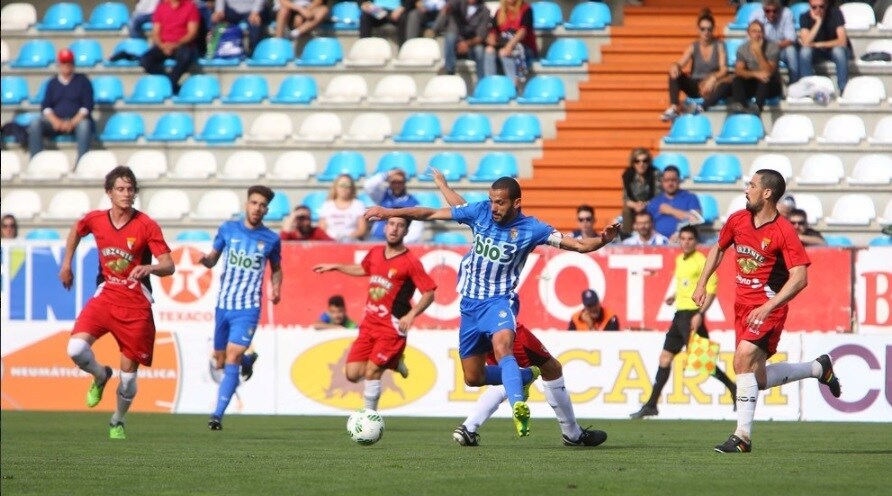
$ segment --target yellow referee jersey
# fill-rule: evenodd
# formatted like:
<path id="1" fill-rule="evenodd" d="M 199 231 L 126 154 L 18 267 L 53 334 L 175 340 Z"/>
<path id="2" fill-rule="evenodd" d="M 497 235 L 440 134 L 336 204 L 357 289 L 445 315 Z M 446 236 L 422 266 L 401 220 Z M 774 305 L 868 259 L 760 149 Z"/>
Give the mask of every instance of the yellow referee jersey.
<path id="1" fill-rule="evenodd" d="M 694 302 L 692 298 L 696 285 L 705 266 L 706 256 L 698 251 L 696 251 L 686 258 L 683 253 L 677 256 L 675 268 L 676 296 L 675 304 L 677 310 L 698 310 L 699 308 Z M 706 288 L 707 294 L 715 294 L 717 290 L 718 279 L 714 272 L 707 282 Z"/>

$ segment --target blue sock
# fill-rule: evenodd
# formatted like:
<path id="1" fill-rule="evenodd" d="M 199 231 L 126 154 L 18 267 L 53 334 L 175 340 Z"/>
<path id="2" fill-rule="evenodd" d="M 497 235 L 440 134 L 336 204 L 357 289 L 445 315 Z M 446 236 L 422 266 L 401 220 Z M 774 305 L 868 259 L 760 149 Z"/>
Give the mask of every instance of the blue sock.
<path id="1" fill-rule="evenodd" d="M 500 385 L 503 383 L 502 378 L 502 372 L 499 366 L 486 365 L 485 368 L 485 384 L 490 385 Z"/>
<path id="2" fill-rule="evenodd" d="M 226 364 L 224 368 L 224 374 L 220 384 L 217 406 L 213 415 L 215 418 L 222 418 L 225 411 L 239 383 L 239 365 L 235 364 Z"/>
<path id="3" fill-rule="evenodd" d="M 502 374 L 502 382 L 505 387 L 509 403 L 513 406 L 516 401 L 523 401 L 523 393 L 522 389 L 523 383 L 521 379 L 521 373 L 514 356 L 510 355 L 502 358 L 499 362 Z"/>

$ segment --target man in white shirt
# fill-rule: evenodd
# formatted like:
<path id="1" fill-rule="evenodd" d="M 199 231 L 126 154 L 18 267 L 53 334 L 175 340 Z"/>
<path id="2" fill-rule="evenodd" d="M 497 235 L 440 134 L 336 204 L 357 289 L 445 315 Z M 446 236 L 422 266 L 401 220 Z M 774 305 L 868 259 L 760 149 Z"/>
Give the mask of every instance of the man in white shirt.
<path id="1" fill-rule="evenodd" d="M 763 0 L 763 9 L 754 11 L 750 18 L 750 22 L 757 20 L 763 24 L 764 34 L 764 39 L 776 43 L 780 49 L 780 58 L 787 67 L 789 76 L 789 84 L 795 83 L 800 78 L 798 53 L 796 45 L 797 37 L 792 11 L 788 8 L 783 6 L 780 0 Z"/>
<path id="2" fill-rule="evenodd" d="M 631 236 L 623 241 L 622 244 L 628 246 L 665 246 L 669 244 L 669 239 L 654 230 L 654 224 L 652 214 L 645 210 L 636 214 L 633 226 L 634 231 Z"/>

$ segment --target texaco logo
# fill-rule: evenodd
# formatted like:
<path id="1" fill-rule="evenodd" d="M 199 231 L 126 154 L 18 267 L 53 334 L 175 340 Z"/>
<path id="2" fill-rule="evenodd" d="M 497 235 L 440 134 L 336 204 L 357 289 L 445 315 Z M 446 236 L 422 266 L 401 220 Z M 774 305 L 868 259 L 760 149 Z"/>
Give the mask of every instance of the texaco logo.
<path id="1" fill-rule="evenodd" d="M 202 298 L 209 291 L 214 273 L 199 263 L 199 261 L 203 255 L 202 251 L 186 246 L 182 246 L 172 250 L 171 256 L 177 268 L 173 276 L 160 278 L 161 288 L 172 300 L 181 303 L 192 303 Z"/>

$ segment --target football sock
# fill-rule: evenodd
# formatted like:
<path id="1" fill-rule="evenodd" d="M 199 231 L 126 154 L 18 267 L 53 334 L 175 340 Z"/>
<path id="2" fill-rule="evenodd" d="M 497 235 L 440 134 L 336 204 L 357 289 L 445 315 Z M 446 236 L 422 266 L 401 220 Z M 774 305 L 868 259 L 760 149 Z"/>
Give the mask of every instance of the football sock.
<path id="1" fill-rule="evenodd" d="M 766 382 L 766 389 L 806 378 L 819 376 L 820 371 L 818 375 L 814 375 L 813 364 L 817 364 L 818 370 L 822 369 L 817 361 L 812 362 L 792 363 L 781 362 L 767 365 L 766 370 L 767 379 Z"/>
<path id="2" fill-rule="evenodd" d="M 514 356 L 510 355 L 502 358 L 499 362 L 502 374 L 502 383 L 504 384 L 507 394 L 507 398 L 512 407 L 516 401 L 524 401 L 523 388 L 523 383 L 521 377 L 521 373 Z"/>
<path id="3" fill-rule="evenodd" d="M 533 379 L 533 374 L 531 368 L 521 368 L 520 370 L 521 376 L 521 380 L 523 385 L 529 384 Z"/>
<path id="4" fill-rule="evenodd" d="M 137 384 L 136 382 L 137 372 L 128 372 L 120 371 L 120 383 L 117 389 L 117 402 L 116 409 L 111 419 L 111 424 L 115 425 L 119 422 L 123 422 L 124 417 L 129 409 L 136 394 L 137 390 Z"/>
<path id="5" fill-rule="evenodd" d="M 815 360 L 811 362 L 810 363 L 812 368 L 812 372 L 811 377 L 818 378 L 822 376 L 823 372 L 823 368 L 821 364 L 816 360 Z"/>
<path id="6" fill-rule="evenodd" d="M 379 401 L 381 394 L 381 380 L 372 380 L 366 379 L 365 382 L 363 397 L 364 397 L 364 408 L 373 410 L 377 410 Z"/>
<path id="7" fill-rule="evenodd" d="M 504 386 L 496 385 L 485 389 L 478 399 L 473 412 L 463 423 L 469 432 L 476 432 L 478 428 L 484 424 L 496 411 L 501 403 L 506 399 L 506 394 Z"/>
<path id="8" fill-rule="evenodd" d="M 655 377 L 655 380 L 651 395 L 646 404 L 647 405 L 655 407 L 663 389 L 670 376 L 671 368 L 667 367 L 659 367 Z"/>
<path id="9" fill-rule="evenodd" d="M 736 386 L 734 382 L 726 375 L 726 373 L 719 368 L 716 368 L 713 375 L 725 385 L 731 393 L 733 399 L 736 395 Z"/>
<path id="10" fill-rule="evenodd" d="M 104 366 L 100 364 L 95 360 L 95 356 L 89 344 L 85 340 L 79 339 L 70 339 L 68 343 L 68 354 L 76 365 L 82 370 L 94 376 L 98 382 L 106 379 L 106 371 Z"/>
<path id="11" fill-rule="evenodd" d="M 549 381 L 543 380 L 544 392 L 547 401 L 553 409 L 558 420 L 563 434 L 572 440 L 577 440 L 582 435 L 582 431 L 576 420 L 575 414 L 572 403 L 565 387 L 565 382 L 563 376 L 557 379 Z"/>
<path id="12" fill-rule="evenodd" d="M 485 369 L 485 376 L 484 383 L 488 385 L 502 385 L 502 372 L 500 367 L 496 365 L 486 365 L 484 371 Z"/>
<path id="13" fill-rule="evenodd" d="M 226 364 L 224 367 L 224 373 L 220 385 L 217 406 L 213 415 L 216 418 L 222 418 L 227 407 L 239 384 L 239 370 L 240 366 L 237 364 Z"/>
<path id="14" fill-rule="evenodd" d="M 737 428 L 735 433 L 737 436 L 747 440 L 751 439 L 751 435 L 752 425 L 756 407 L 756 402 L 758 398 L 758 385 L 754 373 L 737 374 L 737 411 L 738 419 Z"/>

